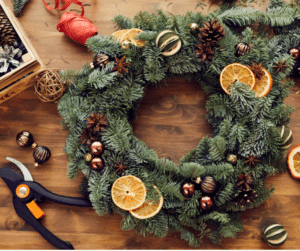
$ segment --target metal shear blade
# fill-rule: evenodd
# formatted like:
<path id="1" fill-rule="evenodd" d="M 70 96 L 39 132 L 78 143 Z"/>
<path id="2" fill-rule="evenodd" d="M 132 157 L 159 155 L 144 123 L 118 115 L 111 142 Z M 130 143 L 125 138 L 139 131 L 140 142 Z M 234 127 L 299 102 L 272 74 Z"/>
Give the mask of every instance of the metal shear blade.
<path id="1" fill-rule="evenodd" d="M 27 181 L 33 181 L 33 178 L 31 174 L 25 165 L 18 161 L 18 160 L 8 157 L 6 157 L 7 160 L 12 162 L 13 163 L 18 166 L 18 167 L 21 171 L 23 175 L 24 180 Z"/>

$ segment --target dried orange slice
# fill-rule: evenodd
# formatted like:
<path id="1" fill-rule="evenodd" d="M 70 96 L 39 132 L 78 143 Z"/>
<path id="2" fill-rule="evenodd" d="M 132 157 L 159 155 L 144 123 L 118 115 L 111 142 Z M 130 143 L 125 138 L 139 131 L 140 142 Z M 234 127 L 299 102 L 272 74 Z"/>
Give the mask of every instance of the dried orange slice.
<path id="1" fill-rule="evenodd" d="M 237 81 L 244 83 L 249 86 L 250 90 L 252 90 L 255 84 L 255 78 L 254 74 L 248 67 L 238 63 L 234 63 L 226 66 L 222 71 L 220 75 L 220 82 L 222 89 L 226 92 L 224 93 L 230 94 L 230 91 L 231 85 Z"/>
<path id="2" fill-rule="evenodd" d="M 128 32 L 128 29 L 122 29 L 124 30 L 119 30 L 114 32 L 111 36 L 115 37 L 116 38 L 121 41 L 123 40 L 121 40 L 124 34 Z"/>
<path id="3" fill-rule="evenodd" d="M 289 168 L 292 176 L 295 178 L 300 178 L 300 145 L 297 145 L 295 146 L 289 150 L 288 157 L 287 156 L 288 166 Z"/>
<path id="4" fill-rule="evenodd" d="M 144 202 L 146 198 L 146 188 L 144 184 L 140 179 L 136 177 L 131 175 L 127 175 L 119 178 L 114 182 L 111 191 L 112 198 L 114 203 L 119 207 L 124 210 L 128 210 L 127 211 L 135 209 L 141 206 Z"/>
<path id="5" fill-rule="evenodd" d="M 160 200 L 155 204 L 154 204 L 150 201 L 151 202 L 147 202 L 145 201 L 139 208 L 132 210 L 129 211 L 133 216 L 139 219 L 146 219 L 152 217 L 158 213 L 161 209 L 163 205 L 163 197 L 161 194 Z M 160 195 L 160 192 L 156 186 L 153 186 L 157 189 L 157 191 Z"/>
<path id="6" fill-rule="evenodd" d="M 255 84 L 252 90 L 256 93 L 256 97 L 263 97 L 267 95 L 270 91 L 272 87 L 273 82 L 272 78 L 270 74 L 265 68 L 261 68 L 264 73 L 260 79 L 259 78 L 255 78 Z"/>
<path id="7" fill-rule="evenodd" d="M 142 47 L 144 46 L 145 42 L 145 41 L 138 39 L 136 39 L 136 36 L 141 32 L 143 32 L 143 30 L 137 28 L 133 28 L 131 29 L 126 29 L 117 31 L 112 34 L 112 36 L 118 38 L 120 41 L 125 47 L 130 43 L 137 46 Z"/>

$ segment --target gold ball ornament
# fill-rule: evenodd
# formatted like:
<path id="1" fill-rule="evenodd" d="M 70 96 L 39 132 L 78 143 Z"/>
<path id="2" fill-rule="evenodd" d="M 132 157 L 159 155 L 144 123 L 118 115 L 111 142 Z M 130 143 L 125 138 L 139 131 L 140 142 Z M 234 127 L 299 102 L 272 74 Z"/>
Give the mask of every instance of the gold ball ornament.
<path id="1" fill-rule="evenodd" d="M 190 27 L 192 30 L 197 30 L 195 29 L 199 28 L 198 24 L 194 23 L 192 23 L 191 22 Z"/>
<path id="2" fill-rule="evenodd" d="M 44 102 L 56 102 L 61 98 L 64 93 L 68 84 L 61 82 L 58 74 L 59 70 L 57 69 L 47 69 L 40 72 L 36 75 L 36 81 L 34 85 L 35 92 L 40 100 Z"/>
<path id="3" fill-rule="evenodd" d="M 237 160 L 237 156 L 233 154 L 228 154 L 226 157 L 226 161 L 229 163 L 234 165 L 235 163 L 236 165 Z"/>
<path id="4" fill-rule="evenodd" d="M 161 32 L 160 32 L 157 37 L 156 40 L 156 46 L 160 48 L 162 50 L 162 54 L 165 56 L 171 56 L 175 54 L 180 50 L 182 43 L 180 37 L 173 31 L 169 30 L 165 30 Z"/>

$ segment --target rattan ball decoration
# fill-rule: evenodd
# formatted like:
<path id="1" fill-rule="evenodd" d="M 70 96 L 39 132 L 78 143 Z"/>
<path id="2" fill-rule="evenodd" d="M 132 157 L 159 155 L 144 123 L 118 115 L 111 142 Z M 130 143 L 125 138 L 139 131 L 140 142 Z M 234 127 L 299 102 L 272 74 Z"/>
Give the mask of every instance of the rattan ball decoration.
<path id="1" fill-rule="evenodd" d="M 58 74 L 59 70 L 57 69 L 47 69 L 42 71 L 36 75 L 36 81 L 34 85 L 34 88 L 36 93 L 40 100 L 44 102 L 56 102 L 61 98 L 64 93 L 66 89 L 67 84 L 60 81 L 59 75 Z"/>

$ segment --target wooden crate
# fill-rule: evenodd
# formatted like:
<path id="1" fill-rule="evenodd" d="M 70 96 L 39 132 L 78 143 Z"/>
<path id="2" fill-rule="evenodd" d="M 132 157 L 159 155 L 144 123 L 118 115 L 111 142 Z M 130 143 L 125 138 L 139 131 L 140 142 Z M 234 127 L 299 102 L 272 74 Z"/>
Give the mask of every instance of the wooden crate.
<path id="1" fill-rule="evenodd" d="M 0 104 L 29 87 L 33 85 L 36 73 L 46 68 L 45 67 L 34 48 L 19 22 L 2 0 L 0 0 L 0 4 L 2 8 L 12 24 L 20 39 L 23 44 L 28 52 L 22 56 L 24 64 L 12 70 L 6 74 L 0 77 Z"/>

